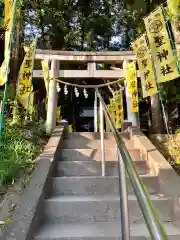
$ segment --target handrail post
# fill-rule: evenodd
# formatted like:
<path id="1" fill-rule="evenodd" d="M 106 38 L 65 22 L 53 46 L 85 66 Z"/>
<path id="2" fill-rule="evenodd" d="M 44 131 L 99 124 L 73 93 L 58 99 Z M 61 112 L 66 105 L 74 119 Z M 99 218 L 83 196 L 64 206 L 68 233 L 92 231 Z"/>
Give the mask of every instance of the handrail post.
<path id="1" fill-rule="evenodd" d="M 120 152 L 121 159 L 123 162 L 134 190 L 134 192 L 136 196 L 145 221 L 150 235 L 151 239 L 156 240 L 168 240 L 168 237 L 166 232 L 163 226 L 160 221 L 158 216 L 154 208 L 148 192 L 141 179 L 136 169 L 137 168 L 134 168 L 131 156 L 122 138 L 118 133 L 115 127 L 112 119 L 103 99 L 100 94 L 98 90 L 99 89 L 96 89 L 98 98 L 99 98 L 101 104 L 100 105 L 109 121 L 111 129 L 114 135 L 118 148 Z"/>
<path id="2" fill-rule="evenodd" d="M 101 156 L 102 172 L 102 176 L 105 176 L 105 157 L 104 142 L 104 119 L 103 108 L 101 100 L 100 102 L 100 133 L 101 149 Z"/>
<path id="3" fill-rule="evenodd" d="M 129 218 L 128 203 L 127 186 L 126 177 L 126 173 L 124 163 L 121 155 L 119 149 L 118 150 L 118 156 L 119 174 L 119 183 L 120 201 L 120 206 L 121 212 L 120 210 L 121 218 L 122 236 L 122 240 L 130 240 L 130 235 Z"/>
<path id="4" fill-rule="evenodd" d="M 94 132 L 98 132 L 97 119 L 98 118 L 97 115 L 98 115 L 97 108 L 98 103 L 97 92 L 95 91 L 94 107 Z"/>

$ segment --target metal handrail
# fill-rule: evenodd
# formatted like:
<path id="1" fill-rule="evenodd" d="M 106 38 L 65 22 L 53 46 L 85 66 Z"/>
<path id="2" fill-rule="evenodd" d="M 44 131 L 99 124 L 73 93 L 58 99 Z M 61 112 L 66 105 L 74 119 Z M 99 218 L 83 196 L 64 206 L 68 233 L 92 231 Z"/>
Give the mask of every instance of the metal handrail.
<path id="1" fill-rule="evenodd" d="M 138 173 L 133 165 L 132 159 L 124 142 L 122 138 L 118 133 L 114 125 L 113 121 L 111 117 L 104 101 L 98 89 L 96 89 L 96 94 L 100 101 L 100 105 L 109 121 L 111 130 L 114 135 L 114 137 L 116 141 L 119 152 L 118 154 L 119 166 L 120 168 L 122 165 L 122 161 L 126 170 L 132 185 L 139 204 L 141 210 L 151 237 L 154 240 L 164 240 L 168 239 L 167 235 L 152 204 L 152 202 L 148 193 Z M 126 232 L 130 230 L 128 229 L 127 228 L 128 224 L 127 220 L 128 210 L 126 211 L 125 212 L 124 209 L 121 209 L 121 213 L 122 235 L 122 239 L 127 240 L 131 239 L 130 238 L 129 236 L 130 234 Z M 126 196 L 120 196 L 121 200 L 122 201 L 121 206 L 123 206 L 122 202 L 126 208 L 128 200 Z M 120 190 L 125 187 L 123 184 L 126 184 L 126 180 L 121 179 L 120 184 Z M 121 173 L 122 169 L 119 169 L 121 175 Z M 127 199 L 122 199 L 123 197 Z"/>

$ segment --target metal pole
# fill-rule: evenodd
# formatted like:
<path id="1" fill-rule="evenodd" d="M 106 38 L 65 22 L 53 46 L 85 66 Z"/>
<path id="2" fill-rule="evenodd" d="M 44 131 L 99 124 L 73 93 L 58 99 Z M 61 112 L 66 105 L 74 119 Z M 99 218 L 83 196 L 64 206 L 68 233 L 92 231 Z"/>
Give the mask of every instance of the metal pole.
<path id="1" fill-rule="evenodd" d="M 127 188 L 126 177 L 126 173 L 124 163 L 119 150 L 118 148 L 118 156 L 119 174 L 119 182 L 120 200 L 120 206 L 121 212 L 120 210 L 121 218 L 122 238 L 122 240 L 130 240 L 130 232 L 129 219 L 128 202 Z"/>
<path id="2" fill-rule="evenodd" d="M 95 92 L 94 106 L 94 132 L 98 132 L 97 119 L 98 112 L 97 109 L 97 103 L 98 99 L 97 98 L 97 94 L 95 90 Z"/>
<path id="3" fill-rule="evenodd" d="M 101 155 L 102 171 L 102 176 L 105 176 L 105 157 L 104 142 L 104 120 L 103 107 L 101 101 L 100 102 L 100 132 L 101 148 Z"/>

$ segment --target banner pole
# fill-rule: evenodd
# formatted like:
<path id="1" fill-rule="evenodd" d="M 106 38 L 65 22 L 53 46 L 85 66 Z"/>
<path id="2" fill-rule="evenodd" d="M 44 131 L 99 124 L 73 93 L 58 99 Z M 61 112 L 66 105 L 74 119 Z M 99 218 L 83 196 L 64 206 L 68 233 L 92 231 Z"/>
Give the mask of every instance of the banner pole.
<path id="1" fill-rule="evenodd" d="M 159 97 L 160 102 L 162 110 L 163 118 L 164 121 L 163 121 L 165 125 L 165 126 L 168 136 L 170 136 L 168 125 L 168 121 L 165 113 L 165 108 L 163 102 L 161 93 L 159 88 L 159 84 L 160 84 L 157 79 L 158 79 L 157 76 L 156 69 L 155 71 L 155 66 L 153 65 L 155 76 L 156 80 L 157 90 Z"/>
<path id="2" fill-rule="evenodd" d="M 5 104 L 7 96 L 7 92 L 8 80 L 9 73 L 10 61 L 12 49 L 13 43 L 14 32 L 15 26 L 15 22 L 16 10 L 17 0 L 14 0 L 13 7 L 13 13 L 12 26 L 10 35 L 10 39 L 8 53 L 7 61 L 6 66 L 5 83 L 4 93 L 3 98 L 1 110 L 0 117 L 0 137 L 1 137 L 3 133 L 4 117 Z"/>
<path id="3" fill-rule="evenodd" d="M 157 83 L 157 88 L 159 96 L 159 97 L 161 104 L 163 115 L 165 125 L 168 136 L 170 136 L 170 134 L 168 126 L 168 121 L 166 116 L 165 109 L 162 98 L 158 85 Z"/>

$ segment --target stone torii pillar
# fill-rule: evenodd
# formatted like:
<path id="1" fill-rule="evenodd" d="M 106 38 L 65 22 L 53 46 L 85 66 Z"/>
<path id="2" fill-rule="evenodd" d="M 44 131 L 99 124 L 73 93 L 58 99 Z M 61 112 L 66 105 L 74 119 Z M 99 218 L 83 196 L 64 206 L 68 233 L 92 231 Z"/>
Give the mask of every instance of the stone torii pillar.
<path id="1" fill-rule="evenodd" d="M 131 112 L 131 107 L 132 97 L 130 93 L 128 91 L 127 85 L 126 81 L 124 81 L 125 91 L 126 98 L 127 110 L 127 118 L 128 122 L 131 122 L 132 124 L 132 126 L 139 127 L 138 118 L 138 113 L 135 113 Z M 124 59 L 123 66 L 123 70 L 125 71 L 126 64 L 130 61 L 125 60 Z"/>
<path id="2" fill-rule="evenodd" d="M 52 60 L 51 65 L 51 69 L 50 76 L 51 80 L 49 82 L 49 91 L 48 96 L 47 113 L 46 128 L 46 132 L 49 133 L 50 133 L 55 129 L 56 125 L 56 119 L 57 101 L 57 83 L 55 79 L 59 77 L 59 61 L 55 60 Z"/>

